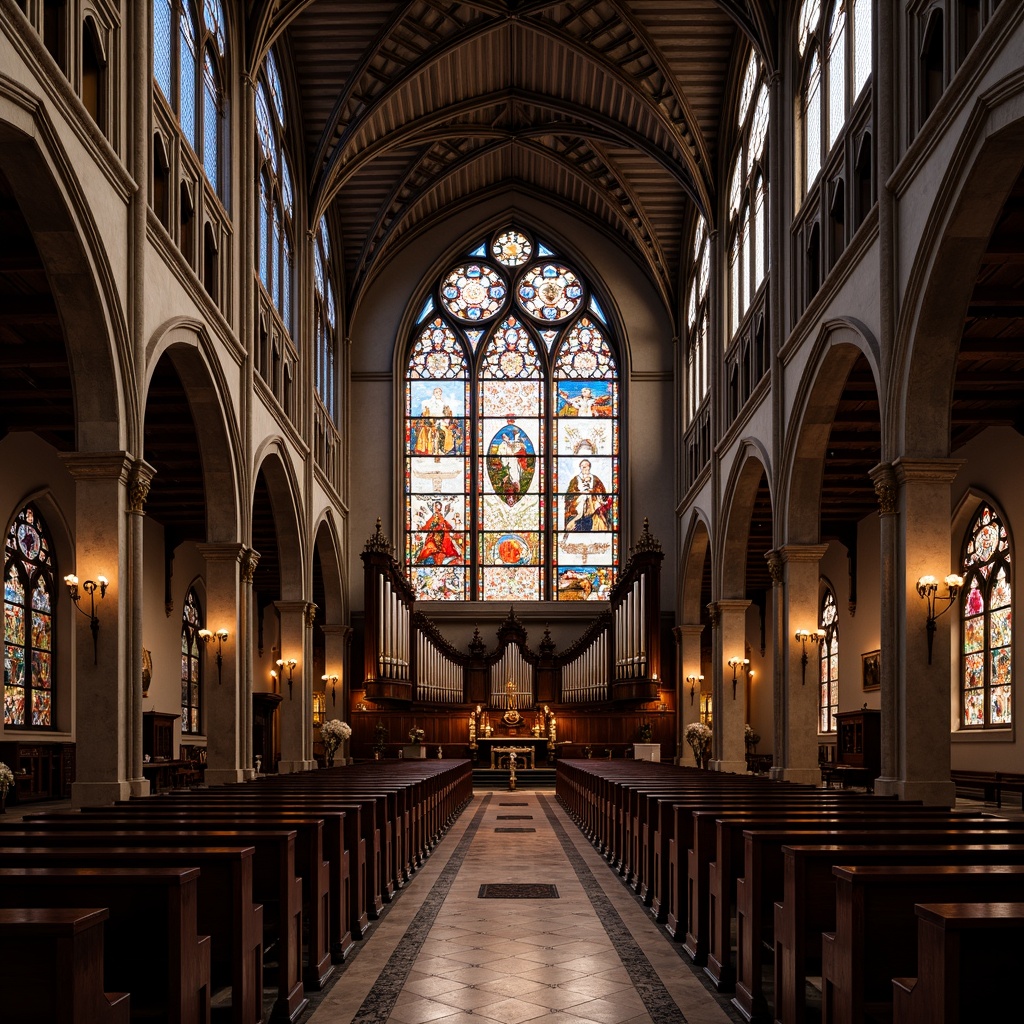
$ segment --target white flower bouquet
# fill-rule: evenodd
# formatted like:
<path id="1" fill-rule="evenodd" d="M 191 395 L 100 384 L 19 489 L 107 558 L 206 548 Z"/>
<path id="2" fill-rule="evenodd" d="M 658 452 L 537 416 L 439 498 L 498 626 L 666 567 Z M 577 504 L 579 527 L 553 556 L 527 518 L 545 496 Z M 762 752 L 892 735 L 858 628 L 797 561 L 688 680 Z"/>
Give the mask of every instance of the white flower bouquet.
<path id="1" fill-rule="evenodd" d="M 712 731 L 706 724 L 698 722 L 688 724 L 684 731 L 684 738 L 693 751 L 696 763 L 700 766 L 705 751 L 711 746 Z"/>
<path id="2" fill-rule="evenodd" d="M 337 750 L 341 743 L 352 736 L 352 728 L 346 723 L 337 719 L 332 719 L 324 722 L 321 728 L 321 736 L 325 749 L 332 753 Z"/>
<path id="3" fill-rule="evenodd" d="M 408 737 L 411 744 L 422 744 L 424 740 L 425 734 L 424 730 L 421 728 L 412 728 L 409 732 Z"/>

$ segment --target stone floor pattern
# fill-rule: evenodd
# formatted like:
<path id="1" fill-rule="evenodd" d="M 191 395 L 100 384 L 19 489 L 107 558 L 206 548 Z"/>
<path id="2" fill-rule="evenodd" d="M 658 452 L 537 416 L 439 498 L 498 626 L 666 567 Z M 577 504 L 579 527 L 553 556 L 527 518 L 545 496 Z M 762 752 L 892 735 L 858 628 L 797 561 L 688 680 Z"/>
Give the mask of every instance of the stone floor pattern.
<path id="1" fill-rule="evenodd" d="M 433 855 L 390 906 L 350 962 L 337 969 L 336 978 L 302 1024 L 430 1024 L 516 1024 L 543 1019 L 548 1024 L 718 1024 L 739 1019 L 722 997 L 718 997 L 564 814 L 551 792 L 477 793 Z M 545 883 L 557 886 L 559 899 L 479 899 L 480 885 L 490 883 Z M 509 814 L 531 816 L 520 824 L 537 829 L 535 833 L 498 832 Z"/>

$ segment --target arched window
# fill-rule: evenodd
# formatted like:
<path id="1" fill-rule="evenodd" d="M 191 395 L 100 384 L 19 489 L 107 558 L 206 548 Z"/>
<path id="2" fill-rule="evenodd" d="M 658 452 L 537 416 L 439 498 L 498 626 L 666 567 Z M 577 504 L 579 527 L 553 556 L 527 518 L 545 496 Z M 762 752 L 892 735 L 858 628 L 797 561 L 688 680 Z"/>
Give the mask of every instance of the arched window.
<path id="1" fill-rule="evenodd" d="M 260 72 L 256 91 L 255 108 L 257 135 L 257 175 L 259 198 L 258 225 L 258 268 L 259 277 L 294 341 L 295 335 L 292 319 L 294 231 L 293 222 L 295 213 L 293 179 L 285 146 L 285 112 L 282 83 L 272 49 L 267 55 Z"/>
<path id="2" fill-rule="evenodd" d="M 54 605 L 56 567 L 53 560 L 51 540 L 44 522 L 37 509 L 30 503 L 18 513 L 8 532 L 5 548 L 5 578 L 4 727 L 35 728 L 53 727 Z"/>
<path id="3" fill-rule="evenodd" d="M 608 321 L 589 285 L 565 257 L 512 226 L 469 251 L 442 275 L 419 315 L 405 370 L 404 472 L 406 558 L 412 583 L 420 598 L 452 600 L 604 599 L 613 583 L 619 559 L 619 419 L 618 366 Z"/>
<path id="4" fill-rule="evenodd" d="M 707 394 L 709 386 L 708 354 L 709 320 L 710 243 L 705 219 L 702 215 L 696 223 L 687 291 L 687 335 L 686 400 L 685 405 L 686 423 L 691 422 Z"/>
<path id="5" fill-rule="evenodd" d="M 183 609 L 181 635 L 181 730 L 183 734 L 195 734 L 200 732 L 201 714 L 202 680 L 199 633 L 204 624 L 199 600 L 194 588 L 189 588 Z"/>
<path id="6" fill-rule="evenodd" d="M 1012 579 L 1010 541 L 1004 524 L 990 503 L 982 502 L 965 537 L 961 567 L 964 584 L 961 593 L 962 628 L 961 685 L 961 713 L 963 728 L 1008 727 L 1012 724 L 1012 639 Z"/>
<path id="7" fill-rule="evenodd" d="M 819 624 L 819 628 L 825 632 L 820 645 L 819 706 L 819 732 L 830 733 L 836 731 L 835 716 L 838 710 L 838 699 L 839 635 L 837 609 L 834 592 L 831 587 L 826 587 L 822 598 Z"/>
<path id="8" fill-rule="evenodd" d="M 738 145 L 729 181 L 728 202 L 729 304 L 730 322 L 726 342 L 731 342 L 751 305 L 766 274 L 768 265 L 767 234 L 765 227 L 767 212 L 767 144 L 769 117 L 769 96 L 757 55 L 751 52 L 742 83 L 737 121 Z"/>
<path id="9" fill-rule="evenodd" d="M 330 247 L 326 219 L 322 217 L 314 242 L 315 329 L 316 343 L 314 358 L 315 388 L 332 422 L 337 422 L 336 379 L 335 357 L 336 347 L 336 311 L 334 293 L 330 275 Z"/>
<path id="10" fill-rule="evenodd" d="M 811 189 L 830 154 L 840 139 L 854 104 L 869 79 L 872 65 L 872 0 L 803 0 L 797 21 L 797 49 L 800 66 L 800 110 L 803 147 L 803 193 Z"/>
<path id="11" fill-rule="evenodd" d="M 226 199 L 225 161 L 226 117 L 226 75 L 224 65 L 226 54 L 225 20 L 220 0 L 202 0 L 201 6 L 192 0 L 153 0 L 154 76 L 161 92 L 176 114 L 185 139 L 199 158 L 209 183 L 222 201 Z"/>

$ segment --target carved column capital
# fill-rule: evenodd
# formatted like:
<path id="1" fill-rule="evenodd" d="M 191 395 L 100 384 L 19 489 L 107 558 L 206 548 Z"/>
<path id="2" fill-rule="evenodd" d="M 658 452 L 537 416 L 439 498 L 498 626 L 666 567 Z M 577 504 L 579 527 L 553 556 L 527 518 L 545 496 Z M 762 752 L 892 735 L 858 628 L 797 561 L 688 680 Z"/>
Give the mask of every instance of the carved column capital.
<path id="1" fill-rule="evenodd" d="M 138 460 L 132 466 L 128 482 L 128 501 L 127 510 L 129 514 L 142 515 L 144 503 L 147 499 L 152 480 L 156 473 L 155 469 L 143 460 Z"/>
<path id="2" fill-rule="evenodd" d="M 721 616 L 720 608 L 717 602 L 710 602 L 707 606 L 710 622 L 713 629 L 717 629 L 719 625 Z"/>
<path id="3" fill-rule="evenodd" d="M 769 576 L 774 586 L 781 586 L 784 580 L 784 565 L 781 553 L 777 550 L 772 550 L 765 553 L 765 558 L 768 566 Z"/>
<path id="4" fill-rule="evenodd" d="M 898 491 L 895 472 L 892 465 L 887 463 L 881 463 L 869 470 L 869 475 L 873 482 L 879 506 L 879 516 L 891 516 L 897 514 L 898 500 Z"/>
<path id="5" fill-rule="evenodd" d="M 306 627 L 312 629 L 315 623 L 318 606 L 314 602 L 309 602 L 305 604 L 304 617 Z"/>
<path id="6" fill-rule="evenodd" d="M 253 584 L 255 572 L 260 558 L 260 553 L 248 547 L 245 551 L 241 559 L 240 565 L 241 581 L 245 584 L 250 586 Z"/>

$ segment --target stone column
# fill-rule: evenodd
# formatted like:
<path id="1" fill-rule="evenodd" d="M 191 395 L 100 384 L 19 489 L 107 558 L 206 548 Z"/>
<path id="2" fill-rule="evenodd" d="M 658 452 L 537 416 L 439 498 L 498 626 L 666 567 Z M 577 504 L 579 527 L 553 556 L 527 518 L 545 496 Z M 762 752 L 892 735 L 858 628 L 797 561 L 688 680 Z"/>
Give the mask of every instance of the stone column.
<path id="1" fill-rule="evenodd" d="M 896 477 L 892 465 L 882 462 L 870 471 L 879 504 L 880 556 L 880 648 L 882 652 L 879 669 L 880 725 L 880 775 L 875 784 L 875 793 L 889 796 L 895 794 L 898 768 L 898 735 L 897 660 L 895 656 L 899 642 L 902 611 L 900 591 L 896 584 L 900 539 L 897 514 L 898 500 Z"/>
<path id="2" fill-rule="evenodd" d="M 128 774 L 133 796 L 150 796 L 150 783 L 142 773 L 143 753 L 142 719 L 143 705 L 142 664 L 143 658 L 144 589 L 143 585 L 144 565 L 143 508 L 155 470 L 141 459 L 132 467 L 127 508 L 132 610 L 130 636 L 130 651 L 128 657 L 131 733 L 129 737 Z"/>
<path id="3" fill-rule="evenodd" d="M 714 759 L 709 766 L 712 770 L 739 773 L 747 772 L 745 752 L 744 727 L 747 721 L 746 675 L 743 666 L 737 669 L 735 687 L 733 683 L 733 670 L 727 663 L 732 656 L 744 657 L 746 646 L 746 612 L 752 602 L 743 600 L 719 600 L 716 604 L 719 617 L 717 632 L 718 640 L 713 657 L 713 703 Z"/>
<path id="4" fill-rule="evenodd" d="M 280 615 L 280 646 L 279 657 L 285 661 L 294 658 L 297 663 L 291 674 L 291 683 L 287 664 L 279 669 L 279 685 L 283 699 L 278 712 L 280 717 L 281 757 L 278 770 L 282 773 L 309 770 L 316 766 L 311 756 L 312 702 L 312 687 L 308 675 L 312 661 L 308 643 L 307 611 L 308 605 L 305 601 L 279 601 L 274 604 Z"/>
<path id="5" fill-rule="evenodd" d="M 239 567 L 246 549 L 239 543 L 197 545 L 206 562 L 206 628 L 215 634 L 220 628 L 228 631 L 228 638 L 222 644 L 215 638 L 206 644 L 204 682 L 208 760 L 205 776 L 206 784 L 213 785 L 243 781 L 246 766 L 244 736 L 246 717 L 244 713 L 245 693 L 239 670 L 242 633 L 240 627 L 240 578 Z"/>
<path id="6" fill-rule="evenodd" d="M 677 701 L 677 763 L 684 765 L 695 765 L 692 750 L 684 738 L 685 726 L 700 720 L 700 707 L 701 685 L 699 681 L 692 684 L 686 678 L 702 675 L 700 640 L 704 628 L 703 624 L 686 624 L 674 627 L 674 633 L 679 651 L 679 697 Z"/>
<path id="7" fill-rule="evenodd" d="M 785 582 L 776 592 L 783 594 L 780 644 L 783 668 L 775 689 L 776 714 L 781 715 L 783 741 L 771 773 L 773 778 L 814 784 L 820 780 L 817 745 L 819 700 L 820 648 L 815 644 L 802 645 L 794 638 L 798 629 L 817 630 L 819 623 L 819 590 L 820 562 L 829 545 L 786 545 L 779 550 Z M 805 650 L 808 663 L 803 664 Z"/>
<path id="8" fill-rule="evenodd" d="M 325 699 L 327 703 L 325 719 L 336 718 L 346 722 L 349 714 L 347 656 L 350 641 L 351 627 L 342 624 L 332 625 L 324 624 L 321 628 L 325 638 L 325 671 L 329 676 L 335 675 L 339 678 L 333 693 L 329 683 L 325 685 Z M 349 740 L 336 753 L 335 764 L 346 764 L 348 759 Z"/>
<path id="9" fill-rule="evenodd" d="M 253 731 L 253 649 L 257 632 L 253 596 L 253 583 L 255 571 L 259 560 L 259 553 L 251 549 L 245 549 L 242 554 L 239 572 L 240 581 L 238 634 L 236 656 L 239 661 L 239 687 L 241 743 L 242 754 L 241 763 L 243 778 L 247 780 L 255 777 L 252 737 Z"/>
<path id="10" fill-rule="evenodd" d="M 928 655 L 925 601 L 917 594 L 916 581 L 928 573 L 942 579 L 950 572 L 950 486 L 963 464 L 959 459 L 899 459 L 893 465 L 899 492 L 898 532 L 900 540 L 894 590 L 902 612 L 903 635 L 896 649 L 896 794 L 901 798 L 951 807 L 955 802 L 954 787 L 950 779 L 950 743 L 951 629 L 955 609 L 938 618 L 930 665 Z"/>
<path id="11" fill-rule="evenodd" d="M 133 598 L 131 582 L 126 487 L 133 460 L 124 452 L 103 453 L 69 453 L 61 456 L 75 483 L 75 565 L 67 568 L 79 577 L 80 604 L 70 615 L 74 625 L 74 665 L 76 780 L 72 788 L 72 801 L 75 807 L 105 804 L 133 795 L 129 778 L 134 728 L 130 672 L 126 666 Z M 110 581 L 102 600 L 98 588 L 93 596 L 98 627 L 95 643 L 86 614 L 90 613 L 90 599 L 81 585 L 102 575 Z M 141 717 L 141 653 L 139 676 L 139 713 Z"/>

